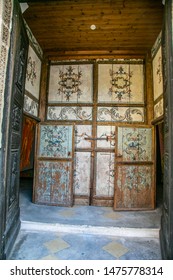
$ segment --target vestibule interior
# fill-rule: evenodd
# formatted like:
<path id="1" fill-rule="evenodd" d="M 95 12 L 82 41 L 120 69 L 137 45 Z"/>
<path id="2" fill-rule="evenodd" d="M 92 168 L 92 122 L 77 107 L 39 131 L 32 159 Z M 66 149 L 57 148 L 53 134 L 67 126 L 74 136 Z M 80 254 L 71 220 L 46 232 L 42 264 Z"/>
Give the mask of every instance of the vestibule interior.
<path id="1" fill-rule="evenodd" d="M 161 33 L 156 35 L 155 42 L 151 49 L 144 54 L 132 53 L 127 51 L 125 55 L 121 51 L 117 54 L 93 54 L 85 52 L 84 56 L 77 53 L 63 58 L 59 55 L 53 54 L 53 58 L 46 56 L 27 24 L 26 25 L 30 42 L 28 57 L 25 89 L 20 174 L 23 181 L 30 180 L 33 187 L 33 202 L 40 204 L 66 206 L 71 206 L 75 204 L 105 206 L 111 206 L 115 210 L 148 210 L 153 209 L 158 205 L 160 197 L 158 193 L 161 188 L 162 181 L 161 174 L 163 158 L 162 144 L 163 136 L 160 122 L 163 118 L 163 92 L 162 69 Z"/>
<path id="2" fill-rule="evenodd" d="M 172 133 L 171 126 L 172 106 L 171 81 L 172 27 L 172 1 L 104 1 L 100 0 L 96 1 L 34 1 L 1 1 L 1 20 L 0 25 L 1 49 L 0 56 L 3 70 L 0 79 L 2 134 L 1 149 L 1 198 L 0 257 L 6 259 L 20 228 L 19 185 L 19 173 L 21 181 L 30 181 L 30 185 L 33 190 L 33 202 L 41 204 L 69 206 L 74 204 L 111 206 L 114 210 L 150 210 L 160 205 L 159 191 L 163 189 L 159 187 L 164 182 L 164 193 L 163 216 L 161 228 L 162 252 L 165 246 L 165 258 L 171 256 L 170 246 L 172 239 L 172 210 L 171 206 L 172 182 L 171 162 L 172 154 Z M 165 144 L 164 180 L 163 176 L 163 134 L 166 139 Z M 166 15 L 164 21 L 165 26 L 162 31 L 163 11 Z M 21 15 L 19 3 L 26 10 Z M 163 133 L 163 117 L 166 121 Z M 163 74 L 164 76 L 164 99 L 163 96 Z M 63 153 L 59 156 L 60 146 Z M 162 76 L 162 62 L 164 71 Z"/>

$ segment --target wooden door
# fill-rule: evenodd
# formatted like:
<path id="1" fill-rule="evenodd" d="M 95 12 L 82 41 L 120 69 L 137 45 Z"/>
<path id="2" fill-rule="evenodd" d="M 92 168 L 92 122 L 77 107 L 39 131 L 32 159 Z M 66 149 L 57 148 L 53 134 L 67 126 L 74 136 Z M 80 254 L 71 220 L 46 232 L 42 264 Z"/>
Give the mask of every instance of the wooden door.
<path id="1" fill-rule="evenodd" d="M 36 150 L 35 169 L 33 199 L 34 202 L 40 204 L 54 205 L 65 206 L 73 206 L 73 194 L 72 181 L 73 169 L 74 147 L 73 141 L 74 137 L 74 130 L 73 125 L 66 125 L 51 123 L 40 123 L 37 128 L 37 139 Z"/>
<path id="2" fill-rule="evenodd" d="M 141 127 L 137 126 L 135 127 L 118 127 L 117 137 L 117 141 L 115 166 L 116 167 L 115 172 L 115 183 L 114 206 L 114 210 L 152 209 L 154 208 L 154 140 L 153 128 L 146 126 Z"/>
<path id="3" fill-rule="evenodd" d="M 22 121 L 23 107 L 24 93 L 27 58 L 28 47 L 29 43 L 21 13 L 19 5 L 16 0 L 14 1 L 11 26 L 12 27 L 10 39 L 10 46 L 8 56 L 8 61 L 5 85 L 4 103 L 2 127 L 2 151 L 3 165 L 1 170 L 3 179 L 2 184 L 3 194 L 2 198 L 3 212 L 1 223 L 1 230 L 3 234 L 3 239 L 1 243 L 2 245 L 4 256 L 9 254 L 11 248 L 18 233 L 20 226 L 19 191 L 20 165 L 21 132 L 22 128 Z M 7 37 L 8 32 L 3 34 Z"/>
<path id="4" fill-rule="evenodd" d="M 144 67 L 143 60 L 116 60 L 111 63 L 102 61 L 98 62 L 59 62 L 51 62 L 49 72 L 48 102 L 47 115 L 47 121 L 58 121 L 64 124 L 69 123 L 75 123 L 75 156 L 73 183 L 75 204 L 79 204 L 105 206 L 113 206 L 114 200 L 115 153 L 115 146 L 117 142 L 117 127 L 123 124 L 128 126 L 130 123 L 136 125 L 145 123 L 144 94 Z"/>

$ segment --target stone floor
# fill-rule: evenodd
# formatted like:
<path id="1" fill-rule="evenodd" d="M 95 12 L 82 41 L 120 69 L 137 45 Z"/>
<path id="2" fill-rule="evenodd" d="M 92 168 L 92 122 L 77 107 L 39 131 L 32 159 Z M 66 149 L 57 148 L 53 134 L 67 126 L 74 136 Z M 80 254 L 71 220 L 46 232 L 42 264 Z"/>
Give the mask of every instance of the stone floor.
<path id="1" fill-rule="evenodd" d="M 118 259 L 123 260 L 157 260 L 161 259 L 160 252 L 159 239 L 157 238 L 119 237 L 113 237 L 100 235 L 84 234 L 74 234 L 57 232 L 29 231 L 21 230 L 11 255 L 8 259 L 15 260 L 63 260 L 114 260 Z"/>
<path id="2" fill-rule="evenodd" d="M 111 207 L 75 206 L 71 208 L 51 206 L 37 205 L 32 203 L 32 188 L 26 184 L 21 188 L 20 197 L 21 221 L 21 229 L 9 259 L 14 260 L 48 260 L 52 259 L 67 260 L 114 260 L 118 259 L 123 260 L 157 260 L 161 259 L 159 239 L 159 235 L 161 211 L 161 206 L 152 211 L 122 211 L 114 212 Z"/>

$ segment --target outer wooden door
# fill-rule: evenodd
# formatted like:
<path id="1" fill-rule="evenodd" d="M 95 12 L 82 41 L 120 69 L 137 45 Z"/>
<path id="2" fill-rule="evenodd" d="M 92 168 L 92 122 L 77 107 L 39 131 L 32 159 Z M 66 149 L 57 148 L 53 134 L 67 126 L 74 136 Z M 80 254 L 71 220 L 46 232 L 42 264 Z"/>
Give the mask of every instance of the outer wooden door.
<path id="1" fill-rule="evenodd" d="M 4 99 L 4 103 L 2 127 L 2 162 L 3 164 L 1 172 L 3 180 L 2 181 L 2 193 L 1 200 L 3 208 L 0 225 L 0 235 L 3 235 L 1 242 L 3 255 L 3 259 L 8 255 L 11 248 L 18 233 L 20 226 L 19 191 L 20 163 L 21 134 L 22 126 L 22 117 L 24 97 L 24 91 L 27 59 L 28 47 L 29 43 L 21 13 L 19 5 L 17 1 L 13 1 L 13 12 L 9 19 L 9 11 L 4 14 L 4 20 L 7 15 L 6 20 L 10 22 L 11 16 L 13 20 L 10 24 L 12 24 L 12 30 L 9 38 L 8 29 L 4 26 L 4 36 L 5 42 L 7 38 L 11 40 L 10 41 L 9 53 L 5 46 L 3 51 L 8 53 L 8 61 L 6 77 L 6 81 Z M 10 9 L 10 4 L 6 4 L 2 4 L 7 6 L 7 10 Z"/>
<path id="2" fill-rule="evenodd" d="M 154 140 L 153 128 L 146 126 L 141 127 L 137 126 L 135 127 L 118 127 L 117 137 L 118 137 L 117 145 L 116 150 L 115 175 L 115 184 L 114 205 L 114 209 L 120 210 L 147 209 L 154 209 L 154 145 L 153 138 Z"/>
<path id="3" fill-rule="evenodd" d="M 33 202 L 40 204 L 54 205 L 65 206 L 73 206 L 73 194 L 72 183 L 73 169 L 74 147 L 73 141 L 74 137 L 74 130 L 73 125 L 64 125 L 49 123 L 40 123 L 37 128 L 37 138 L 36 153 L 34 183 Z"/>

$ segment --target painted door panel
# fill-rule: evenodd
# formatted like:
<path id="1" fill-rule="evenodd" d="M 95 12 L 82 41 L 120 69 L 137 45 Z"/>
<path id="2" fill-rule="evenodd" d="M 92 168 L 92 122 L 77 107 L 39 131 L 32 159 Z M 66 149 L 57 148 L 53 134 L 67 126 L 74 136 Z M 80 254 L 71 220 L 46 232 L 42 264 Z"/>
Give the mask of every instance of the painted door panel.
<path id="1" fill-rule="evenodd" d="M 115 126 L 101 126 L 97 125 L 97 137 L 98 139 L 96 143 L 97 144 L 97 148 L 109 149 L 113 149 L 114 151 L 115 145 Z"/>
<path id="2" fill-rule="evenodd" d="M 115 170 L 116 175 L 115 178 L 114 210 L 153 209 L 154 207 L 154 141 L 154 135 L 152 127 L 146 126 L 141 127 L 137 126 L 135 127 L 118 127 L 118 139 L 116 155 Z"/>
<path id="3" fill-rule="evenodd" d="M 97 153 L 96 162 L 96 196 L 107 197 L 112 197 L 114 193 L 114 153 L 108 152 L 99 152 Z"/>
<path id="4" fill-rule="evenodd" d="M 70 206 L 72 203 L 72 191 L 70 185 L 71 185 L 72 167 L 72 163 L 70 162 L 46 161 L 38 161 L 38 184 L 36 188 L 35 189 L 35 203 L 44 204 L 56 205 L 63 206 Z"/>
<path id="5" fill-rule="evenodd" d="M 76 125 L 75 128 L 75 145 L 76 149 L 90 149 L 91 147 L 91 141 L 87 141 L 86 138 L 91 137 L 92 137 L 92 126 L 90 125 Z"/>
<path id="6" fill-rule="evenodd" d="M 151 161 L 152 159 L 152 132 L 151 128 L 125 127 L 119 127 L 118 130 L 118 157 L 121 157 L 122 162 L 123 161 Z"/>
<path id="7" fill-rule="evenodd" d="M 87 152 L 81 151 L 83 152 L 75 152 L 75 156 L 74 175 L 74 186 L 75 202 L 76 204 L 80 204 L 89 205 L 90 197 L 91 171 L 91 152 Z"/>
<path id="8" fill-rule="evenodd" d="M 117 174 L 116 197 L 116 208 L 121 209 L 130 209 L 132 210 L 137 208 L 140 209 L 147 209 L 152 207 L 153 201 L 153 191 L 152 184 L 153 186 L 152 166 L 148 165 L 150 166 L 144 165 L 145 166 L 137 165 L 121 165 L 123 166 L 118 166 L 117 170 Z"/>
<path id="9" fill-rule="evenodd" d="M 40 157 L 59 158 L 72 158 L 72 137 L 73 127 L 71 126 L 45 125 L 41 125 L 40 128 L 40 143 L 38 156 Z"/>
<path id="10" fill-rule="evenodd" d="M 73 170 L 74 148 L 74 129 L 73 125 L 66 125 L 46 123 L 40 123 L 37 128 L 37 145 L 34 183 L 33 202 L 40 204 L 54 205 L 65 206 L 73 206 L 73 186 L 72 182 Z"/>

